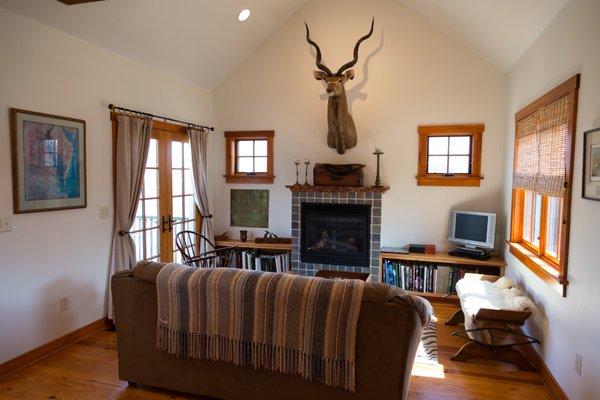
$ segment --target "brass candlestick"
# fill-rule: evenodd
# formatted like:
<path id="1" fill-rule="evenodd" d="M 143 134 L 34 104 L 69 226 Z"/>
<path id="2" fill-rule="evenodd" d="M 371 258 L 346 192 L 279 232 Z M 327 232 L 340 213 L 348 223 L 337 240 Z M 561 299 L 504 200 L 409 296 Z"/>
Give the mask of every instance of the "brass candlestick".
<path id="1" fill-rule="evenodd" d="M 295 187 L 299 187 L 302 186 L 299 182 L 299 169 L 300 161 L 298 158 L 294 158 L 294 162 L 296 170 L 296 182 L 291 186 Z"/>
<path id="2" fill-rule="evenodd" d="M 308 182 L 308 167 L 310 163 L 310 160 L 306 159 L 304 159 L 305 169 L 305 182 L 303 186 L 310 186 Z"/>
<path id="3" fill-rule="evenodd" d="M 376 174 L 376 178 L 374 187 L 379 188 L 381 187 L 380 176 L 380 156 L 384 154 L 379 148 L 375 148 L 375 152 L 372 154 L 376 155 L 377 159 Z"/>

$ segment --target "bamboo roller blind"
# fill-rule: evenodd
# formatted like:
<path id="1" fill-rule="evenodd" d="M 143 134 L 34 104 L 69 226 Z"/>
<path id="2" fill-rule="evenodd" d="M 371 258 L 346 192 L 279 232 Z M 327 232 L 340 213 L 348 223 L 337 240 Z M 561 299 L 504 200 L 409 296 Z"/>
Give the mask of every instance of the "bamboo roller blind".
<path id="1" fill-rule="evenodd" d="M 567 95 L 517 121 L 516 148 L 513 181 L 513 187 L 531 191 L 549 196 L 562 197 L 565 192 L 565 188 L 567 169 L 566 153 L 569 117 L 569 106 L 570 96 Z"/>

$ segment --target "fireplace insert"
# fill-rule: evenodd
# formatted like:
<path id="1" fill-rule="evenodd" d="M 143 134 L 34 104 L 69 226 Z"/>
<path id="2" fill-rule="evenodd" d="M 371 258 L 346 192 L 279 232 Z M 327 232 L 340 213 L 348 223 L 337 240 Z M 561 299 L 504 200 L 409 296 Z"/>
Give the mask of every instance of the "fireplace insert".
<path id="1" fill-rule="evenodd" d="M 370 205 L 354 204 L 320 203 L 301 203 L 301 249 L 300 254 L 302 262 L 335 265 L 368 267 L 370 256 Z"/>

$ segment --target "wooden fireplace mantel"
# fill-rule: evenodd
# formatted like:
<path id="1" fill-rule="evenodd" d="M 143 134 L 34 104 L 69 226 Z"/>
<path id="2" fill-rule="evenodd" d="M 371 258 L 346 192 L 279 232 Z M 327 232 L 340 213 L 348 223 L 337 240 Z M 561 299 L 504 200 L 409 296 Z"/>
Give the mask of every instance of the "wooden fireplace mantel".
<path id="1" fill-rule="evenodd" d="M 330 193 L 339 192 L 343 192 L 368 193 L 370 192 L 375 193 L 383 193 L 387 192 L 390 188 L 389 186 L 373 187 L 374 186 L 366 187 L 332 186 L 303 186 L 285 185 L 292 192 L 332 192 Z"/>

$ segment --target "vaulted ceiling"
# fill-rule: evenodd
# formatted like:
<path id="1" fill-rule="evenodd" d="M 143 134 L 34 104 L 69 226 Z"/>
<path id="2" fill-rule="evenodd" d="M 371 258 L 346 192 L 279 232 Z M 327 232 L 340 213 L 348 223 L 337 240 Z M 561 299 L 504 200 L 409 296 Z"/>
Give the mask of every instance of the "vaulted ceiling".
<path id="1" fill-rule="evenodd" d="M 280 28 L 307 0 L 108 0 L 72 6 L 67 6 L 55 0 L 0 0 L 0 6 L 8 9 L 125 56 L 153 66 L 208 89 L 214 88 L 266 39 Z M 507 71 L 569 0 L 391 0 L 399 2 L 431 22 L 434 26 L 454 36 L 502 70 Z M 253 12 L 249 20 L 243 23 L 237 21 L 238 12 L 247 7 Z"/>

